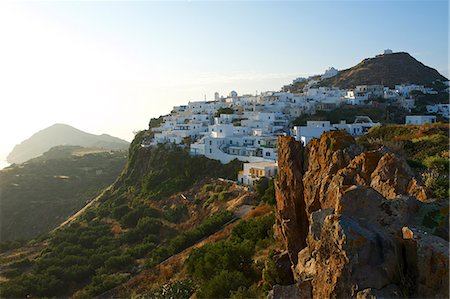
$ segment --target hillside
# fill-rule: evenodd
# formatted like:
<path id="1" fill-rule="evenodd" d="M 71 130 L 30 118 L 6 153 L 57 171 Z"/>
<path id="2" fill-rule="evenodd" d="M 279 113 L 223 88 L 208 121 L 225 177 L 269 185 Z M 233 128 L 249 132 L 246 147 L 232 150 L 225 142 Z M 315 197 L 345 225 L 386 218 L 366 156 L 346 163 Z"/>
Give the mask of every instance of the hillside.
<path id="1" fill-rule="evenodd" d="M 340 71 L 336 76 L 323 80 L 319 84 L 322 86 L 334 86 L 343 89 L 350 89 L 360 85 L 383 85 L 392 88 L 397 84 L 408 83 L 430 86 L 434 80 L 447 81 L 448 79 L 443 76 L 436 70 L 423 64 L 407 53 L 403 52 L 398 53 L 378 55 L 372 58 L 367 58 L 351 68 Z M 301 83 L 292 85 L 286 88 L 294 92 L 301 92 Z"/>
<path id="2" fill-rule="evenodd" d="M 242 165 L 237 160 L 225 165 L 201 156 L 190 156 L 185 149 L 170 144 L 144 148 L 139 145 L 150 132 L 145 130 L 137 134 L 130 147 L 127 164 L 118 180 L 90 203 L 88 207 L 52 233 L 43 242 L 32 242 L 21 248 L 0 255 L 0 288 L 2 297 L 40 297 L 109 298 L 113 297 L 160 298 L 252 298 L 295 298 L 360 297 L 365 294 L 389 297 L 426 297 L 436 293 L 442 297 L 448 296 L 448 257 L 442 254 L 448 247 L 448 158 L 448 124 L 428 126 L 383 126 L 370 131 L 368 137 L 357 141 L 341 131 L 329 132 L 314 140 L 305 148 L 288 137 L 279 137 L 279 174 L 277 180 L 260 184 L 252 191 L 224 178 L 233 179 Z M 414 269 L 424 269 L 422 274 Z"/>
<path id="3" fill-rule="evenodd" d="M 71 146 L 59 146 L 51 149 L 39 157 L 20 165 L 14 165 L 0 171 L 0 190 L 2 191 L 0 204 L 1 218 L 1 226 L 0 230 L 2 242 L 21 239 L 28 240 L 47 233 L 58 225 L 70 215 L 77 211 L 91 198 L 98 194 L 104 188 L 113 183 L 120 173 L 126 161 L 126 152 L 113 152 L 102 150 Z"/>
<path id="4" fill-rule="evenodd" d="M 255 204 L 255 196 L 229 182 L 217 180 L 218 177 L 233 178 L 243 164 L 235 161 L 227 165 L 202 157 L 191 157 L 185 149 L 169 145 L 143 149 L 140 145 L 148 132 L 144 131 L 138 134 L 130 147 L 128 163 L 119 179 L 92 202 L 87 209 L 51 234 L 40 246 L 46 252 L 34 259 L 36 253 L 31 249 L 20 249 L 19 252 L 34 252 L 29 257 L 13 251 L 0 256 L 1 271 L 0 281 L 9 281 L 1 286 L 2 297 L 24 297 L 28 295 L 42 297 L 60 297 L 70 296 L 76 293 L 81 297 L 92 297 L 100 294 L 127 280 L 131 275 L 144 266 L 150 268 L 217 231 L 224 225 L 240 217 L 239 208 L 244 205 Z M 35 246 L 33 241 L 27 247 Z"/>
<path id="5" fill-rule="evenodd" d="M 32 158 L 34 158 L 44 153 L 54 146 L 63 145 L 73 145 L 94 148 L 98 148 L 110 150 L 127 150 L 129 143 L 123 140 L 106 134 L 98 135 L 87 133 L 65 124 L 55 124 L 34 134 L 29 138 L 14 147 L 11 153 L 7 157 L 7 161 L 10 163 L 22 163 Z"/>

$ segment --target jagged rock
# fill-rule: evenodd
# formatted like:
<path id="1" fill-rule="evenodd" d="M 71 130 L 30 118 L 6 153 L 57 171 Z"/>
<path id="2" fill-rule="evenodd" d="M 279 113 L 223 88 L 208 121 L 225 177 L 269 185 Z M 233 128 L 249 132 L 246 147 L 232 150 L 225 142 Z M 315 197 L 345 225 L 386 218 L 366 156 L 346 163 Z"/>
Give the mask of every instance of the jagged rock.
<path id="1" fill-rule="evenodd" d="M 448 241 L 414 228 L 426 224 L 429 231 L 445 234 L 448 223 L 448 202 L 433 203 L 427 200 L 424 188 L 417 183 L 405 159 L 383 148 L 364 153 L 352 137 L 342 132 L 330 132 L 322 135 L 320 139 L 312 140 L 305 149 L 290 138 L 281 137 L 278 144 L 279 172 L 276 185 L 277 213 L 276 233 L 286 246 L 290 257 L 294 278 L 299 282 L 311 282 L 313 298 L 374 298 L 411 296 L 422 297 L 448 296 Z M 292 288 L 285 288 L 285 292 L 291 292 Z"/>
<path id="2" fill-rule="evenodd" d="M 303 169 L 303 148 L 302 144 L 289 137 L 280 137 L 278 140 L 279 148 L 278 153 L 279 161 L 278 163 L 279 173 L 277 181 L 275 185 L 276 189 L 277 205 L 276 222 L 275 229 L 276 233 L 284 243 L 292 263 L 294 266 L 297 262 L 297 253 L 306 246 L 306 238 L 308 231 L 308 222 L 305 204 L 303 198 L 303 185 L 302 181 L 303 177 L 302 173 Z"/>
<path id="3" fill-rule="evenodd" d="M 312 236 L 314 240 L 319 240 L 321 236 L 321 230 L 326 216 L 330 215 L 334 213 L 334 210 L 330 208 L 326 209 L 321 209 L 312 213 L 310 217 L 310 236 Z"/>
<path id="4" fill-rule="evenodd" d="M 273 259 L 274 260 L 277 273 L 277 276 L 280 280 L 279 284 L 284 285 L 289 285 L 294 283 L 295 282 L 293 276 L 293 274 L 291 270 L 291 262 L 287 251 L 285 251 L 280 253 L 274 254 Z"/>
<path id="5" fill-rule="evenodd" d="M 375 289 L 371 288 L 368 288 L 358 292 L 356 296 L 357 299 L 373 299 L 380 298 L 378 299 L 387 298 L 397 298 L 404 297 L 402 291 L 396 285 L 392 284 L 390 285 L 385 287 L 380 290 Z"/>
<path id="6" fill-rule="evenodd" d="M 449 243 L 440 237 L 432 235 L 422 230 L 412 227 L 408 229 L 412 232 L 413 236 L 404 242 L 405 276 L 412 284 L 416 286 L 416 292 L 420 297 L 431 298 L 449 298 Z"/>
<path id="7" fill-rule="evenodd" d="M 403 239 L 412 239 L 414 235 L 414 234 L 411 229 L 405 226 L 405 227 L 402 228 L 402 233 Z"/>
<path id="8" fill-rule="evenodd" d="M 399 157 L 392 153 L 387 153 L 381 157 L 376 168 L 372 173 L 370 186 L 375 190 L 382 194 L 385 197 L 389 199 L 394 198 L 402 194 L 414 194 L 421 197 L 418 199 L 425 200 L 426 198 L 425 192 L 422 187 L 418 186 L 416 182 L 412 181 L 413 177 L 413 173 L 408 165 L 407 166 L 406 160 Z"/>
<path id="9" fill-rule="evenodd" d="M 273 288 L 268 294 L 267 299 L 311 299 L 312 297 L 311 284 L 308 280 L 304 282 L 298 283 L 286 286 L 276 285 Z"/>
<path id="10" fill-rule="evenodd" d="M 316 274 L 316 263 L 315 259 L 312 258 L 311 253 L 309 247 L 306 247 L 299 252 L 298 257 L 298 262 L 296 266 L 293 270 L 298 281 L 302 281 L 311 280 Z"/>
<path id="11" fill-rule="evenodd" d="M 307 210 L 308 217 L 313 212 L 322 208 L 332 207 L 327 200 L 327 191 L 332 189 L 329 186 L 335 174 L 341 169 L 346 166 L 351 159 L 356 155 L 360 153 L 360 148 L 355 144 L 355 140 L 349 135 L 340 131 L 332 131 L 322 135 L 321 139 L 314 139 L 309 142 L 305 150 L 303 176 L 304 195 L 303 195 Z"/>

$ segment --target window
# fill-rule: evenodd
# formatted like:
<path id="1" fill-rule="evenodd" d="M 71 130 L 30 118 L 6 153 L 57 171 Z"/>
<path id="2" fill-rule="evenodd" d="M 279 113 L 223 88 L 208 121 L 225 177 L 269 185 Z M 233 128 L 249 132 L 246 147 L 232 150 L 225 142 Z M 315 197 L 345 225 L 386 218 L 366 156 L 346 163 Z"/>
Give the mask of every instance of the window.
<path id="1" fill-rule="evenodd" d="M 210 147 L 212 145 L 212 141 L 210 139 L 209 143 Z"/>
<path id="2" fill-rule="evenodd" d="M 266 156 L 270 156 L 270 152 L 266 152 L 265 156 L 266 154 Z"/>
<path id="3" fill-rule="evenodd" d="M 212 153 L 212 149 L 210 147 L 209 152 Z"/>
<path id="4" fill-rule="evenodd" d="M 220 133 L 222 133 L 222 129 L 220 129 Z"/>

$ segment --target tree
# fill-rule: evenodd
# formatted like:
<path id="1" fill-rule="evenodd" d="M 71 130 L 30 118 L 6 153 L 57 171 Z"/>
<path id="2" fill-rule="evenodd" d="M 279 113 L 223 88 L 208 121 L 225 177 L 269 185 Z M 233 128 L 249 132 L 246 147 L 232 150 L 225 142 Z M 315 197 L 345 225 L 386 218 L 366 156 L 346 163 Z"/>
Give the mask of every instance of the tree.
<path id="1" fill-rule="evenodd" d="M 216 117 L 220 117 L 221 114 L 233 114 L 234 112 L 235 111 L 231 108 L 229 107 L 225 107 L 223 108 L 219 108 L 216 112 L 214 116 Z"/>

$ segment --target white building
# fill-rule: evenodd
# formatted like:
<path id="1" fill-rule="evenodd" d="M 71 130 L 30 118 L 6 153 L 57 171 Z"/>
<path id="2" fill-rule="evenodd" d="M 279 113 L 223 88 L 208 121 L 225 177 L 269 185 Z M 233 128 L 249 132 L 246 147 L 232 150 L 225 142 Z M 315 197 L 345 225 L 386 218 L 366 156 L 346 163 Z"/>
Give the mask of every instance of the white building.
<path id="1" fill-rule="evenodd" d="M 328 131 L 335 130 L 335 128 L 331 126 L 330 121 L 307 121 L 306 126 L 294 126 L 293 131 L 293 135 L 296 140 L 301 142 L 305 145 L 314 138 L 319 138 L 323 133 Z"/>
<path id="2" fill-rule="evenodd" d="M 353 90 L 348 90 L 346 93 L 346 95 L 344 97 L 347 104 L 352 105 L 363 105 L 368 99 L 368 94 L 366 93 L 355 93 L 355 91 Z"/>
<path id="3" fill-rule="evenodd" d="M 329 67 L 321 77 L 321 80 L 327 79 L 335 76 L 339 73 L 339 71 L 333 67 Z"/>
<path id="4" fill-rule="evenodd" d="M 243 170 L 239 172 L 238 177 L 238 182 L 242 184 L 247 185 L 253 186 L 260 178 L 264 177 L 269 178 L 273 178 L 277 173 L 277 169 L 278 169 L 276 161 L 261 161 L 263 162 L 243 163 Z"/>
<path id="5" fill-rule="evenodd" d="M 434 113 L 440 115 L 445 118 L 450 118 L 449 112 L 450 108 L 450 104 L 436 104 L 434 105 L 427 105 L 426 108 L 428 113 Z"/>
<path id="6" fill-rule="evenodd" d="M 432 88 L 428 88 L 423 86 L 424 85 L 408 84 L 401 84 L 399 85 L 395 85 L 395 90 L 400 94 L 405 96 L 409 95 L 412 91 L 419 91 L 425 94 L 437 94 L 438 92 L 433 90 Z"/>
<path id="7" fill-rule="evenodd" d="M 369 116 L 357 116 L 353 124 L 347 124 L 344 120 L 337 124 L 330 124 L 330 121 L 307 121 L 306 126 L 294 126 L 293 131 L 293 135 L 296 140 L 302 142 L 305 146 L 312 138 L 319 138 L 325 132 L 336 130 L 343 130 L 347 131 L 350 135 L 355 136 L 361 135 L 367 132 L 372 127 L 381 125 L 380 123 L 376 123 L 371 120 Z"/>
<path id="8" fill-rule="evenodd" d="M 354 90 L 355 95 L 358 96 L 366 96 L 369 98 L 374 98 L 383 97 L 384 93 L 384 86 L 380 85 L 358 85 Z"/>
<path id="9" fill-rule="evenodd" d="M 436 123 L 436 116 L 432 115 L 409 115 L 411 116 L 406 116 L 405 124 L 412 124 L 416 125 L 431 124 Z"/>

